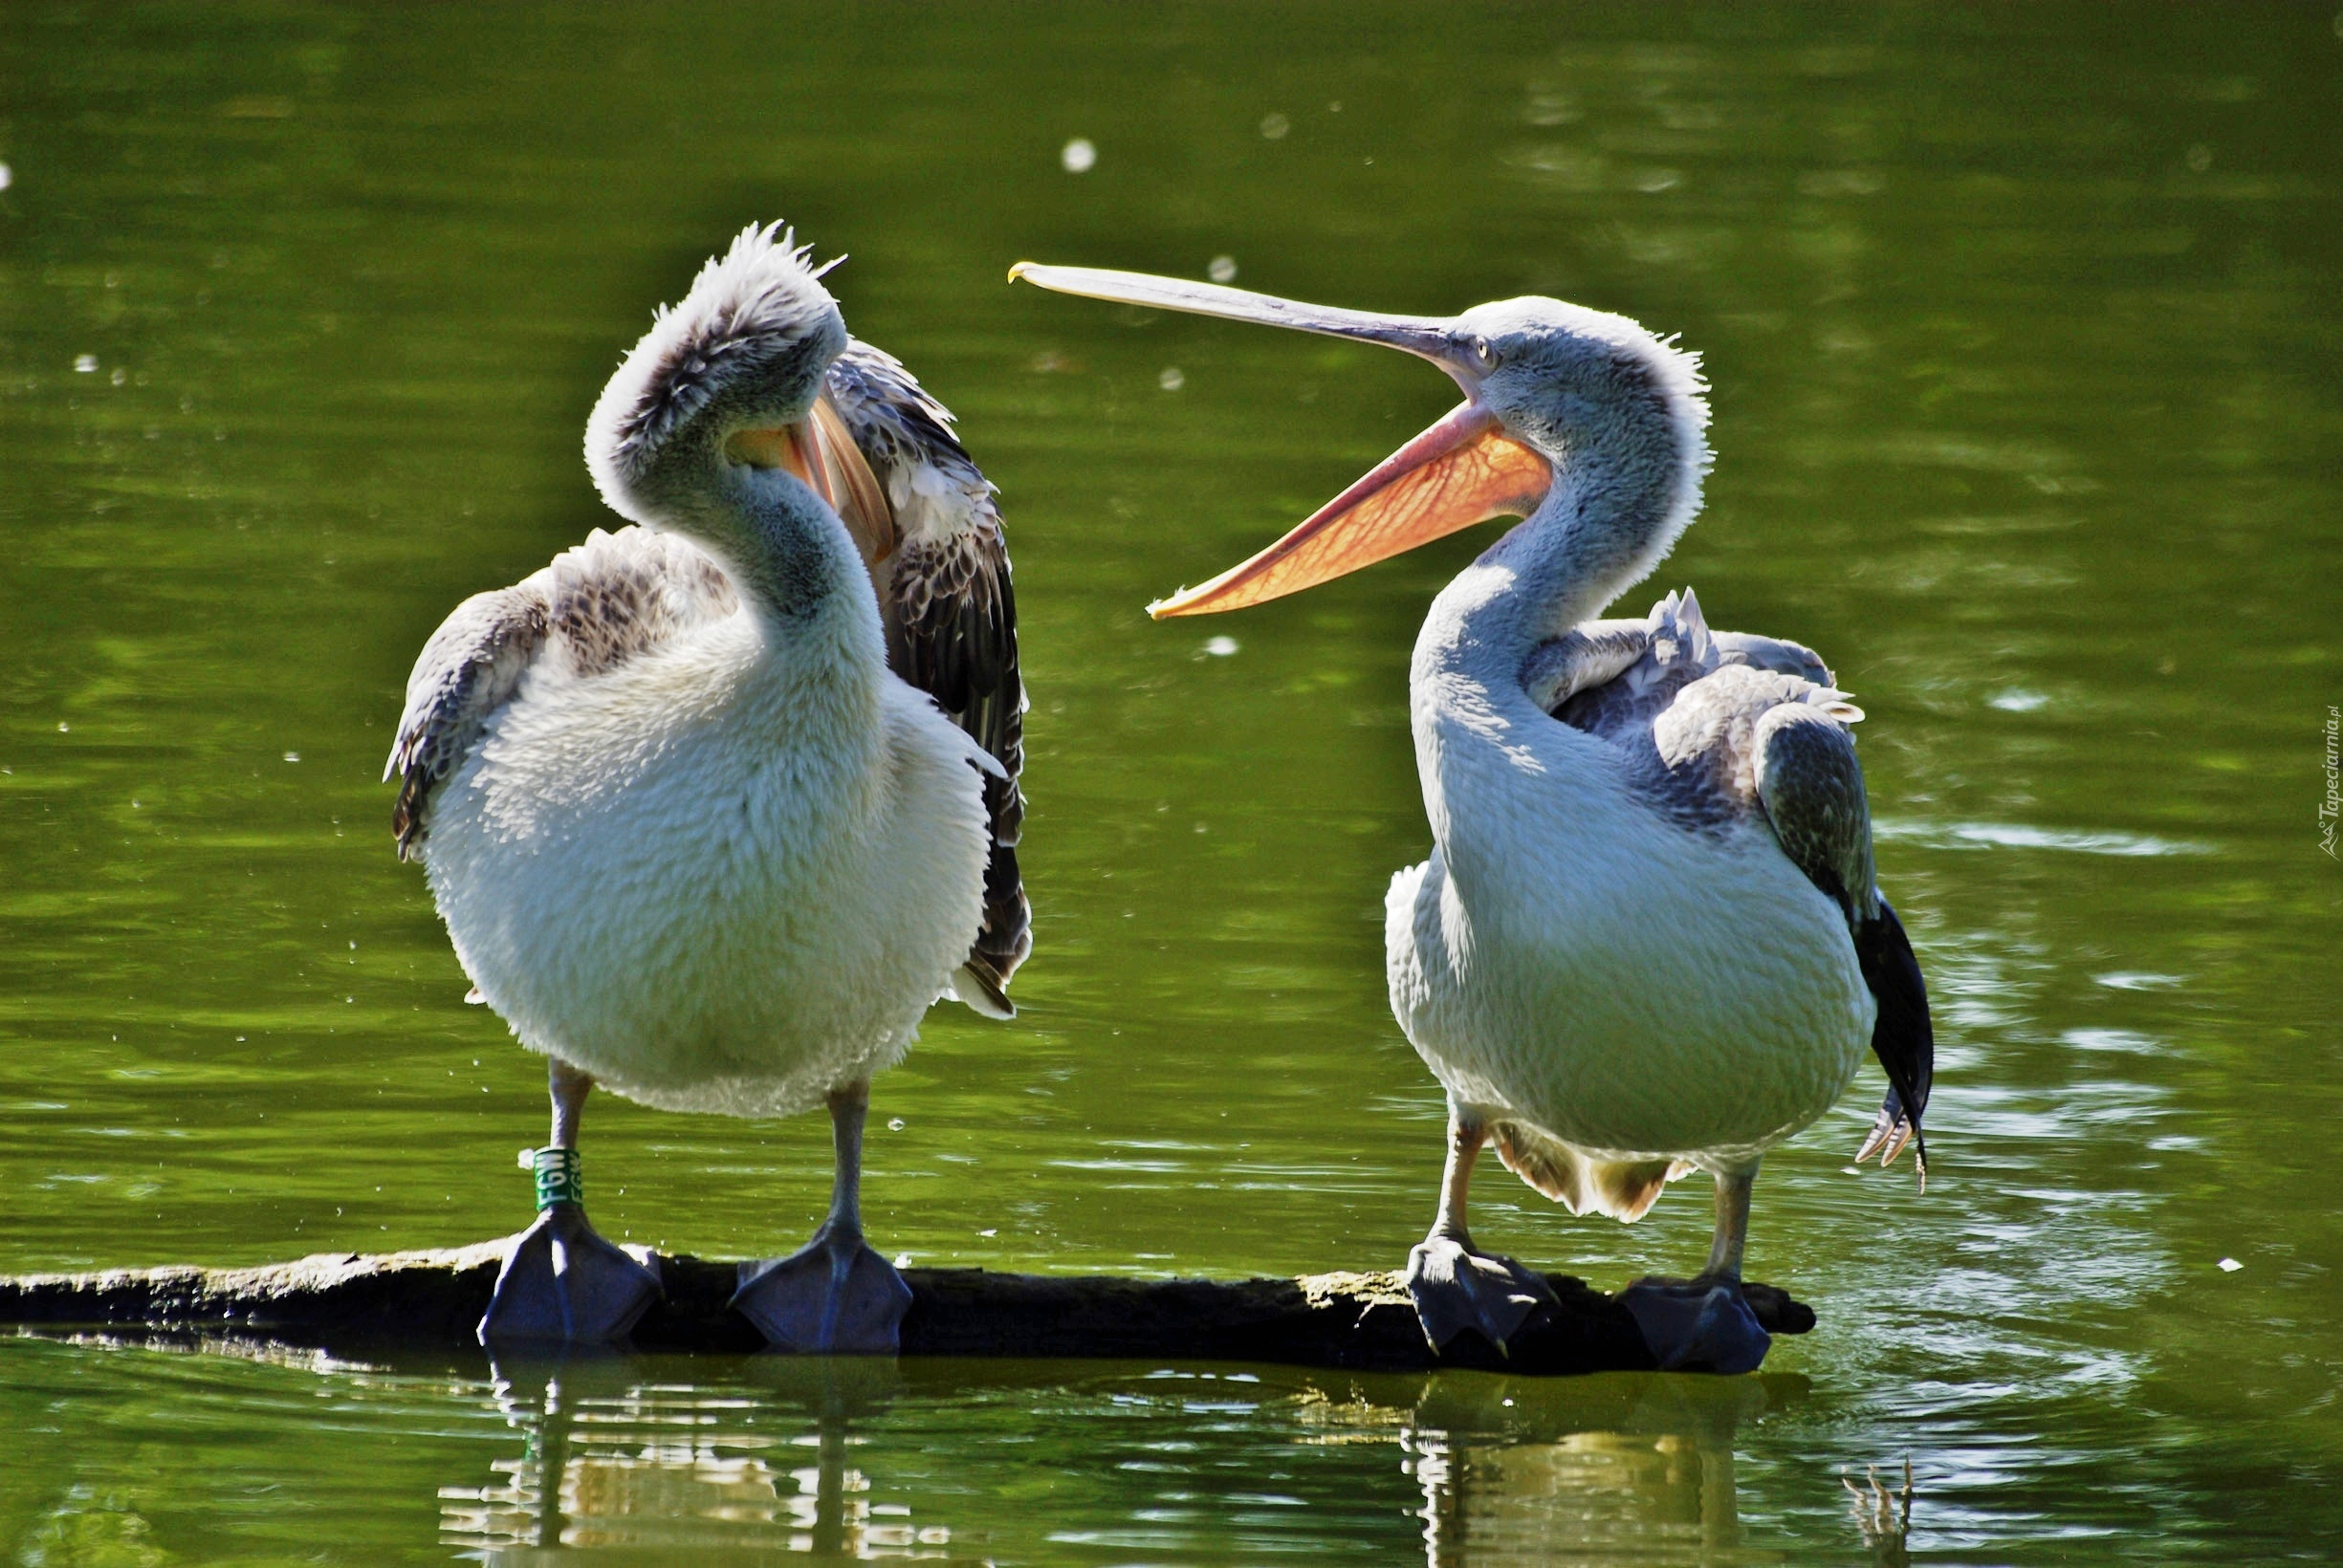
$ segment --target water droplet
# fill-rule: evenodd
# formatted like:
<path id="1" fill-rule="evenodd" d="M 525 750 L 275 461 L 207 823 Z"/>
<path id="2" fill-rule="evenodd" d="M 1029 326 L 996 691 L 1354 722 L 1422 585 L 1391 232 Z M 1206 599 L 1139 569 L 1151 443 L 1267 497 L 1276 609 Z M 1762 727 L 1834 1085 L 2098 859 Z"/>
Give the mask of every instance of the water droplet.
<path id="1" fill-rule="evenodd" d="M 889 1131 L 899 1132 L 905 1130 L 907 1124 L 904 1119 L 899 1117 L 889 1119 L 887 1124 Z"/>
<path id="2" fill-rule="evenodd" d="M 1097 150 L 1088 139 L 1077 138 L 1065 142 L 1061 155 L 1062 165 L 1067 172 L 1079 174 L 1089 171 L 1097 162 Z"/>
<path id="3" fill-rule="evenodd" d="M 1237 266 L 1233 257 L 1224 254 L 1215 256 L 1208 263 L 1207 272 L 1209 278 L 1215 283 L 1226 284 L 1234 280 L 1237 273 Z"/>
<path id="4" fill-rule="evenodd" d="M 111 373 L 110 380 L 112 385 L 119 386 L 124 385 L 129 378 L 125 369 L 118 367 Z"/>
<path id="5" fill-rule="evenodd" d="M 898 1271 L 909 1268 L 912 1263 L 912 1256 L 908 1252 L 897 1253 L 893 1260 L 893 1265 Z"/>
<path id="6" fill-rule="evenodd" d="M 1168 391 L 1177 391 L 1185 384 L 1184 373 L 1176 366 L 1165 368 L 1160 374 L 1158 380 L 1162 389 Z"/>
<path id="7" fill-rule="evenodd" d="M 997 1233 L 997 1230 L 989 1228 L 980 1230 L 978 1233 L 981 1237 L 990 1238 L 996 1237 Z"/>
<path id="8" fill-rule="evenodd" d="M 2213 164 L 2213 151 L 2207 144 L 2196 143 L 2188 148 L 2185 155 L 2185 164 L 2192 173 L 2205 173 Z"/>
<path id="9" fill-rule="evenodd" d="M 99 362 L 97 356 L 85 354 L 77 357 L 74 362 L 74 368 L 77 373 L 89 374 L 97 372 L 99 367 Z"/>
<path id="10" fill-rule="evenodd" d="M 10 165 L 4 163 L 0 163 L 0 190 L 7 190 L 12 184 L 12 171 Z"/>
<path id="11" fill-rule="evenodd" d="M 1283 139 L 1290 131 L 1290 121 L 1284 114 L 1272 112 L 1263 118 L 1259 125 L 1260 135 L 1265 139 L 1274 141 Z"/>
<path id="12" fill-rule="evenodd" d="M 2242 1270 L 2244 1266 L 2233 1257 L 2224 1257 L 2220 1259 L 2217 1266 L 2224 1273 L 2234 1273 Z"/>
<path id="13" fill-rule="evenodd" d="M 1239 649 L 1239 642 L 1231 636 L 1219 635 L 1208 640 L 1203 645 L 1203 652 L 1210 657 L 1223 658 L 1235 655 Z"/>

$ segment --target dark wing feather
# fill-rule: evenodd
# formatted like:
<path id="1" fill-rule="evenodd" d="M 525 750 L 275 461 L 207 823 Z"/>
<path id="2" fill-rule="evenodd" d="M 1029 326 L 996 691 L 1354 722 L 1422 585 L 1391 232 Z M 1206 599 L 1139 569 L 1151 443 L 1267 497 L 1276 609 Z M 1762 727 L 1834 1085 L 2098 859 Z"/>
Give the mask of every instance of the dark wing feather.
<path id="1" fill-rule="evenodd" d="M 477 595 L 463 601 L 427 641 L 409 678 L 405 704 L 383 776 L 400 780 L 391 821 L 400 860 L 419 860 L 431 797 L 438 785 L 462 764 L 481 736 L 492 715 L 509 700 L 529 666 L 538 656 L 550 628 L 551 606 L 532 579 L 529 583 Z"/>
<path id="2" fill-rule="evenodd" d="M 1923 977 L 1899 921 L 1876 892 L 1867 798 L 1851 735 L 1824 710 L 1806 704 L 1785 704 L 1764 713 L 1755 730 L 1757 792 L 1786 857 L 1845 912 L 1862 973 L 1877 1004 L 1872 1045 L 1891 1082 L 1873 1128 L 1855 1156 L 1859 1161 L 1877 1151 L 1884 1165 L 1909 1142 L 1916 1143 L 1916 1160 L 1924 1182 L 1926 1150 L 1921 1123 L 1933 1078 L 1933 1035 Z"/>
<path id="3" fill-rule="evenodd" d="M 873 569 L 893 670 L 921 689 L 999 763 L 1005 776 L 985 778 L 984 795 L 994 839 L 986 875 L 984 921 L 968 965 L 997 992 L 1031 950 L 1031 915 L 1016 856 L 1025 809 L 1020 788 L 1024 695 L 1019 674 L 1013 578 L 994 490 L 953 433 L 952 416 L 892 356 L 855 340 L 830 369 L 826 394 L 883 487 L 894 514 L 899 543 L 892 555 Z"/>
<path id="4" fill-rule="evenodd" d="M 1884 898 L 1877 904 L 1877 917 L 1856 927 L 1854 937 L 1859 965 L 1879 1007 L 1872 1045 L 1892 1084 L 1872 1126 L 1856 1157 L 1859 1161 L 1879 1149 L 1882 1165 L 1892 1162 L 1907 1139 L 1916 1143 L 1916 1162 L 1925 1177 L 1926 1148 L 1920 1127 L 1933 1081 L 1933 1032 L 1923 977 L 1903 928 Z"/>
<path id="5" fill-rule="evenodd" d="M 580 678 L 606 671 L 693 625 L 735 612 L 737 593 L 713 559 L 684 537 L 630 527 L 610 534 L 600 530 L 518 584 L 472 597 L 458 606 L 427 641 L 408 680 L 405 705 L 383 776 L 401 781 L 392 821 L 401 859 L 420 859 L 434 790 L 460 767 L 532 669 L 543 667 Z"/>

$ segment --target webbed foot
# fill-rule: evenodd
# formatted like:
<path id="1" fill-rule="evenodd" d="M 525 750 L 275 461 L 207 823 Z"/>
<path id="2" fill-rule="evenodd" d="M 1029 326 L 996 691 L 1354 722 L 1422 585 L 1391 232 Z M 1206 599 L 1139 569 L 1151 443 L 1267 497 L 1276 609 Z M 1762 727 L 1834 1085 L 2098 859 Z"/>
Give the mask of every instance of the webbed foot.
<path id="1" fill-rule="evenodd" d="M 805 1247 L 785 1259 L 740 1265 L 740 1283 L 730 1304 L 752 1321 L 775 1347 L 804 1354 L 893 1355 L 899 1350 L 899 1327 L 913 1296 L 896 1269 L 865 1244 L 861 1231 L 825 1224 Z"/>
<path id="2" fill-rule="evenodd" d="M 1618 1298 L 1635 1319 L 1645 1340 L 1664 1370 L 1705 1369 L 1727 1375 L 1756 1371 L 1765 1358 L 1771 1339 L 1751 1309 L 1738 1280 L 1709 1276 L 1689 1281 L 1644 1278 L 1630 1286 Z"/>
<path id="3" fill-rule="evenodd" d="M 1554 1295 L 1540 1275 L 1510 1258 L 1475 1252 L 1467 1240 L 1435 1234 L 1412 1249 L 1405 1279 L 1427 1340 L 1436 1353 L 1467 1329 L 1477 1330 L 1500 1351 L 1539 1308 L 1556 1305 Z"/>
<path id="4" fill-rule="evenodd" d="M 536 1221 L 515 1239 L 503 1263 L 491 1302 L 477 1329 L 479 1340 L 536 1339 L 592 1342 L 624 1339 L 662 1292 L 657 1274 L 633 1255 L 595 1233 L 579 1203 L 558 1203 L 540 1212 Z"/>

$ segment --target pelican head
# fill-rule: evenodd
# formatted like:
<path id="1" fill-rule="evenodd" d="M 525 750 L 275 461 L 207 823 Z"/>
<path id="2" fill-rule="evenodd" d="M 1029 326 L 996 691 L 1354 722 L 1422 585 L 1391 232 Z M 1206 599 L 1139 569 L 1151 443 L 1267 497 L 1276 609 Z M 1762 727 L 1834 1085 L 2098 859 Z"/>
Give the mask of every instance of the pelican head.
<path id="1" fill-rule="evenodd" d="M 1535 295 L 1480 305 L 1452 318 L 1389 316 L 1310 305 L 1215 285 L 1128 272 L 1021 263 L 1010 275 L 1067 294 L 1302 330 L 1397 348 L 1435 363 L 1456 382 L 1466 400 L 1266 550 L 1203 584 L 1149 606 L 1156 618 L 1231 610 L 1301 591 L 1491 517 L 1549 512 L 1548 500 L 1567 500 L 1566 514 L 1606 530 L 1603 573 L 1631 582 L 1651 571 L 1697 512 L 1708 456 L 1704 389 L 1696 356 L 1666 343 L 1629 318 Z"/>
<path id="2" fill-rule="evenodd" d="M 720 544 L 730 543 L 727 517 L 789 475 L 847 519 L 878 497 L 874 481 L 821 398 L 828 370 L 850 341 L 838 306 L 821 279 L 836 261 L 818 267 L 778 223 L 744 229 L 724 256 L 708 261 L 680 303 L 662 310 L 605 386 L 588 421 L 584 450 L 597 488 L 615 512 L 648 527 L 678 527 Z"/>

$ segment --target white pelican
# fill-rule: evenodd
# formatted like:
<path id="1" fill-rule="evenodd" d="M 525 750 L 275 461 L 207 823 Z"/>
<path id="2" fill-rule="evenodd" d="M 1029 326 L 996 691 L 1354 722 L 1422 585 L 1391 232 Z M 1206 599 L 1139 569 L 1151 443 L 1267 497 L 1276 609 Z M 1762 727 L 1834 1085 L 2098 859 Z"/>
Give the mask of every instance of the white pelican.
<path id="1" fill-rule="evenodd" d="M 1716 1179 L 1718 1222 L 1706 1267 L 1694 1282 L 1640 1281 L 1625 1297 L 1662 1365 L 1748 1370 L 1768 1344 L 1740 1288 L 1751 1187 L 1764 1151 L 1824 1115 L 1851 1078 L 1868 1040 L 1892 1083 L 1863 1156 L 1891 1160 L 1919 1131 L 1934 1058 L 1923 984 L 1899 923 L 1876 890 L 1863 781 L 1847 727 L 1858 717 L 1815 654 L 1789 642 L 1708 631 L 1691 596 L 1670 596 L 1643 621 L 1592 619 L 1654 567 L 1697 512 L 1709 457 L 1697 362 L 1626 318 L 1536 296 L 1482 305 L 1451 319 L 1374 316 L 1142 274 L 1023 264 L 1011 274 L 1063 293 L 1300 329 L 1400 348 L 1439 364 L 1464 390 L 1466 401 L 1259 556 L 1151 608 L 1157 617 L 1229 610 L 1297 591 L 1495 515 L 1526 517 L 1437 596 L 1412 652 L 1411 718 L 1434 848 L 1429 860 L 1395 876 L 1387 902 L 1387 976 L 1399 1024 L 1448 1091 L 1451 1129 L 1438 1219 L 1410 1259 L 1409 1285 L 1435 1350 L 1469 1326 L 1501 1347 L 1549 1295 L 1535 1273 L 1474 1250 L 1466 1227 L 1466 1183 L 1484 1142 L 1525 1182 L 1571 1209 L 1638 1219 L 1669 1180 L 1698 1168 Z"/>
<path id="2" fill-rule="evenodd" d="M 870 1076 L 900 1059 L 939 994 L 1006 1017 L 1005 984 L 1031 946 L 1017 861 L 1022 707 L 1009 569 L 991 489 L 953 434 L 950 417 L 891 357 L 851 338 L 818 272 L 778 226 L 745 230 L 624 358 L 588 420 L 585 457 L 603 500 L 636 527 L 600 531 L 518 584 L 467 599 L 431 637 L 415 666 L 386 774 L 402 781 L 393 821 L 402 856 L 421 860 L 459 958 L 482 999 L 551 1064 L 552 1140 L 534 1156 L 541 1215 L 508 1252 L 481 1337 L 621 1338 L 658 1294 L 652 1274 L 588 1226 L 578 1187 L 577 1122 L 593 1084 L 660 1108 L 774 1118 L 827 1103 L 838 1160 L 832 1209 L 806 1248 L 780 1262 L 747 1266 L 734 1303 L 776 1342 L 813 1351 L 892 1351 L 909 1293 L 893 1268 L 863 1242 L 859 1157 Z"/>

